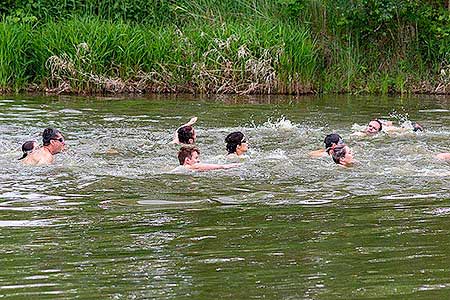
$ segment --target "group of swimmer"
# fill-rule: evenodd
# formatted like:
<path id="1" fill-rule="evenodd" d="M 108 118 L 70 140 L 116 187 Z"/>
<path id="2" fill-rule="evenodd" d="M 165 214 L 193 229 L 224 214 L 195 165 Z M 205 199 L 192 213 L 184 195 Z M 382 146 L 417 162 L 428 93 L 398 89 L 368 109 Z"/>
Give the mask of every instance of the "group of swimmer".
<path id="1" fill-rule="evenodd" d="M 187 123 L 179 127 L 175 132 L 173 143 L 183 145 L 178 152 L 178 158 L 180 165 L 189 170 L 198 171 L 204 171 L 220 169 L 227 169 L 240 166 L 240 163 L 220 164 L 211 164 L 201 163 L 199 158 L 200 154 L 200 150 L 194 146 L 196 139 L 196 133 L 192 125 L 198 120 L 195 116 Z M 48 165 L 54 163 L 54 156 L 66 149 L 65 138 L 59 130 L 52 128 L 46 128 L 42 134 L 42 147 L 35 141 L 27 141 L 22 146 L 23 155 L 19 159 L 24 165 Z M 248 145 L 243 132 L 231 132 L 225 139 L 227 151 L 229 155 L 234 155 L 241 158 L 248 150 Z"/>
<path id="2" fill-rule="evenodd" d="M 200 150 L 195 145 L 197 137 L 193 125 L 197 122 L 197 117 L 193 117 L 189 122 L 181 126 L 175 131 L 172 143 L 182 145 L 178 152 L 178 159 L 180 166 L 188 170 L 197 171 L 204 171 L 220 169 L 227 169 L 237 167 L 241 165 L 240 163 L 220 164 L 209 164 L 200 162 Z M 24 165 L 46 165 L 54 163 L 54 156 L 64 150 L 66 146 L 64 137 L 59 130 L 52 128 L 46 128 L 42 135 L 43 146 L 39 146 L 36 141 L 27 141 L 22 146 L 23 155 L 20 159 Z M 310 152 L 310 157 L 331 157 L 335 163 L 345 167 L 351 167 L 354 162 L 352 150 L 343 140 L 340 135 L 335 132 L 326 136 L 324 140 L 325 148 Z M 248 149 L 248 143 L 244 134 L 239 131 L 228 134 L 225 139 L 228 156 L 243 157 Z M 380 133 L 382 130 L 386 132 L 393 131 L 400 131 L 411 130 L 406 128 L 393 126 L 392 122 L 376 119 L 370 121 L 365 130 L 352 134 L 359 136 L 371 136 Z M 425 130 L 419 123 L 412 123 L 412 128 L 413 132 Z M 439 153 L 436 158 L 450 160 L 450 153 Z"/>
<path id="3" fill-rule="evenodd" d="M 209 164 L 201 163 L 199 158 L 200 154 L 200 150 L 194 145 L 196 141 L 196 133 L 193 126 L 197 120 L 197 117 L 193 117 L 189 122 L 179 127 L 175 132 L 173 142 L 171 143 L 183 145 L 178 152 L 178 159 L 181 166 L 189 170 L 198 171 L 204 171 L 220 169 L 227 169 L 237 167 L 241 164 L 239 163 L 223 164 Z M 241 157 L 248 151 L 248 143 L 243 133 L 239 131 L 228 134 L 225 139 L 228 155 L 233 156 Z"/>
<path id="4" fill-rule="evenodd" d="M 351 167 L 354 163 L 353 152 L 347 144 L 345 144 L 342 138 L 339 134 L 333 133 L 326 136 L 324 140 L 325 149 L 322 149 L 310 152 L 310 157 L 322 157 L 331 156 L 334 162 L 345 167 Z M 356 136 L 373 136 L 378 134 L 383 131 L 386 132 L 399 132 L 409 130 L 408 128 L 394 126 L 392 122 L 378 119 L 375 119 L 370 121 L 364 130 L 352 134 Z M 418 123 L 412 123 L 412 131 L 415 132 L 424 130 L 422 126 Z"/>

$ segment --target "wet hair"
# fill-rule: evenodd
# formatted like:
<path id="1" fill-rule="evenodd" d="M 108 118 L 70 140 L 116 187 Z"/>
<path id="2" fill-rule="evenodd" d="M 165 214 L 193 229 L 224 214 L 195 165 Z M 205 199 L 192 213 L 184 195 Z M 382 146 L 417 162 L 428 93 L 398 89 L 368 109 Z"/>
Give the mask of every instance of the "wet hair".
<path id="1" fill-rule="evenodd" d="M 382 129 L 382 122 L 380 120 L 376 119 L 370 121 L 374 121 L 377 122 L 380 126 L 379 130 L 378 131 L 379 133 Z"/>
<path id="2" fill-rule="evenodd" d="M 341 164 L 340 160 L 345 157 L 346 153 L 347 153 L 346 148 L 347 145 L 343 144 L 338 144 L 333 148 L 332 157 L 333 161 L 337 164 Z"/>
<path id="3" fill-rule="evenodd" d="M 339 144 L 343 144 L 344 142 L 340 135 L 333 133 L 334 134 L 330 134 L 325 137 L 324 142 L 327 154 L 328 153 L 333 149 L 332 148 L 333 144 L 337 145 Z"/>
<path id="4" fill-rule="evenodd" d="M 225 139 L 226 144 L 226 148 L 229 154 L 235 153 L 238 145 L 241 145 L 244 141 L 245 143 L 245 137 L 243 133 L 238 131 L 239 132 L 233 132 L 228 135 L 227 136 Z"/>
<path id="5" fill-rule="evenodd" d="M 180 127 L 177 131 L 178 137 L 179 142 L 185 144 L 190 144 L 195 142 L 194 139 L 194 131 L 193 127 L 188 125 L 189 126 L 184 126 Z M 189 140 L 192 139 L 192 141 Z"/>
<path id="6" fill-rule="evenodd" d="M 178 158 L 180 165 L 184 165 L 186 158 L 192 158 L 192 154 L 196 151 L 199 155 L 200 154 L 200 150 L 196 147 L 192 146 L 184 146 L 182 147 L 181 147 L 178 153 Z"/>
<path id="7" fill-rule="evenodd" d="M 42 135 L 43 137 L 43 145 L 45 146 L 49 145 L 51 140 L 55 138 L 62 133 L 60 131 L 53 128 L 46 128 L 43 133 Z"/>
<path id="8" fill-rule="evenodd" d="M 21 160 L 28 156 L 27 155 L 35 150 L 35 141 L 28 141 L 22 144 L 22 148 L 23 156 L 17 160 Z"/>

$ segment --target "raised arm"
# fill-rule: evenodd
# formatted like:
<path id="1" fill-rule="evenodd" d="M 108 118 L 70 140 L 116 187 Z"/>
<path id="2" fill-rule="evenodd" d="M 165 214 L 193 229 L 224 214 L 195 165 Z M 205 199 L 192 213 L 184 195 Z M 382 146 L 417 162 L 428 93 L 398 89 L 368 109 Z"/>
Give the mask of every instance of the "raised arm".
<path id="1" fill-rule="evenodd" d="M 198 118 L 196 117 L 192 117 L 187 123 L 182 125 L 175 130 L 174 135 L 172 142 L 172 143 L 179 144 L 180 144 L 178 137 L 178 130 L 182 127 L 187 126 L 191 126 L 196 123 L 196 122 Z"/>

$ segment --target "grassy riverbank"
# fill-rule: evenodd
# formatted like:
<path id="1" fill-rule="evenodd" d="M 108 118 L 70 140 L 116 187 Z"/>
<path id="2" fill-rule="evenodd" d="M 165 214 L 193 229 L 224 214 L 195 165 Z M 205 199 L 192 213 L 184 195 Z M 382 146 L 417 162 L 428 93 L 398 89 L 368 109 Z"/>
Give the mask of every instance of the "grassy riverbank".
<path id="1" fill-rule="evenodd" d="M 332 2 L 327 0 L 243 1 L 239 2 L 207 0 L 199 1 L 154 1 L 153 5 L 146 5 L 136 0 L 109 3 L 105 1 L 100 3 L 57 1 L 53 5 L 42 0 L 36 0 L 30 8 L 20 1 L 0 8 L 3 18 L 0 24 L 0 90 L 4 92 L 43 91 L 50 93 L 136 93 L 159 92 L 220 93 L 285 93 L 294 94 L 330 92 L 347 93 L 450 93 L 449 57 L 450 45 L 449 13 L 444 8 L 431 3 L 417 7 L 414 1 L 353 1 Z"/>

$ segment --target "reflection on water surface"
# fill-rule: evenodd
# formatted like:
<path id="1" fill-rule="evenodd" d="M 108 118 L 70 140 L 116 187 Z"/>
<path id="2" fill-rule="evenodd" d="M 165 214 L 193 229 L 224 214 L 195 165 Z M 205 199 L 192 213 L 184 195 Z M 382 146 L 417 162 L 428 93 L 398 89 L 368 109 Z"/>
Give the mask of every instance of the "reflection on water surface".
<path id="1" fill-rule="evenodd" d="M 151 99 L 37 98 L 20 97 L 0 99 L 0 212 L 0 265 L 0 294 L 8 298 L 112 298 L 211 299 L 220 298 L 247 299 L 252 298 L 289 299 L 446 298 L 450 284 L 447 258 L 450 254 L 449 187 L 450 164 L 435 159 L 435 153 L 450 151 L 450 101 L 444 98 L 407 99 L 333 96 L 317 98 L 272 97 L 200 99 L 188 96 Z M 199 117 L 196 127 L 203 162 L 226 163 L 224 138 L 230 131 L 241 130 L 249 137 L 250 153 L 239 169 L 189 174 L 173 174 L 178 147 L 168 144 L 175 129 L 194 115 Z M 30 139 L 40 140 L 40 133 L 47 126 L 59 128 L 66 137 L 69 150 L 57 156 L 55 166 L 25 167 L 18 164 L 21 143 Z M 351 169 L 340 168 L 329 159 L 310 159 L 307 153 L 321 147 L 324 136 L 331 132 L 338 132 L 352 148 L 359 163 Z M 426 128 L 426 132 L 358 137 L 350 135 L 374 117 L 389 119 L 399 124 L 408 120 L 420 121 Z"/>

